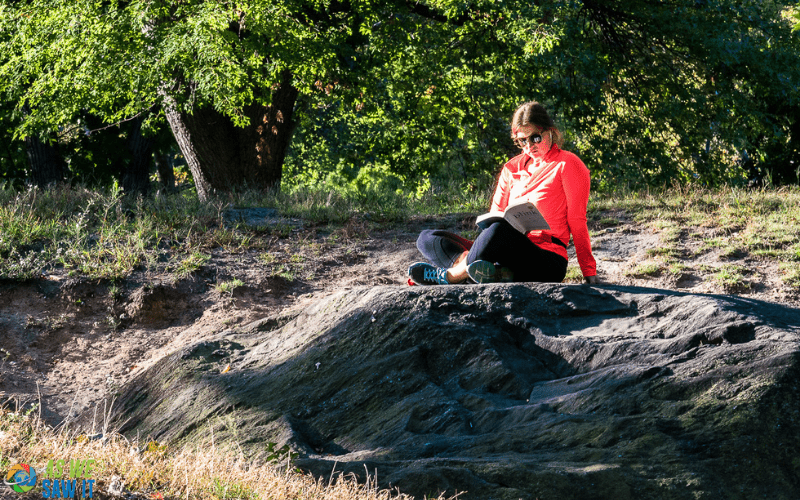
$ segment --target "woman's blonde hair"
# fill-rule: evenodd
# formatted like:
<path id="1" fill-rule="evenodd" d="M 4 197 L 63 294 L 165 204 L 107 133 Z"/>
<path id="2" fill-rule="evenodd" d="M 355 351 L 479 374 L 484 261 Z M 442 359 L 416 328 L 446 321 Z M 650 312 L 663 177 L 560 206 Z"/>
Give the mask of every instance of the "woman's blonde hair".
<path id="1" fill-rule="evenodd" d="M 515 138 L 516 133 L 522 126 L 529 125 L 533 125 L 541 129 L 542 133 L 547 132 L 552 133 L 552 137 L 551 142 L 561 147 L 563 146 L 563 135 L 543 105 L 535 101 L 530 101 L 522 104 L 518 107 L 513 116 L 511 122 L 511 128 L 512 138 Z"/>

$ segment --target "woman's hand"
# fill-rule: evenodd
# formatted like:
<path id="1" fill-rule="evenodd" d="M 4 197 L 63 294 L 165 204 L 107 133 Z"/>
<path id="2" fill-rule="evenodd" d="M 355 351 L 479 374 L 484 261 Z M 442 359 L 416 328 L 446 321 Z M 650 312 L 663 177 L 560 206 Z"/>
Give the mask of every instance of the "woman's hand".
<path id="1" fill-rule="evenodd" d="M 586 276 L 585 279 L 586 283 L 591 284 L 597 284 L 599 283 L 596 275 L 592 276 Z"/>

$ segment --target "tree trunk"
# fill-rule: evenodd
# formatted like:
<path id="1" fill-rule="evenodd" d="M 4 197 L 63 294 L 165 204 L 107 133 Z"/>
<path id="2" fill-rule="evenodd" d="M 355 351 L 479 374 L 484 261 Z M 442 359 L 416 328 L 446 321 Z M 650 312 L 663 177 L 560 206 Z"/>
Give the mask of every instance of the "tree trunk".
<path id="1" fill-rule="evenodd" d="M 41 188 L 45 188 L 50 185 L 62 182 L 66 176 L 67 170 L 67 166 L 59 150 L 57 138 L 54 133 L 52 138 L 48 137 L 47 142 L 43 141 L 37 136 L 29 136 L 24 139 L 27 154 L 31 170 L 30 174 L 35 185 Z M 23 106 L 23 115 L 30 115 L 30 107 L 26 102 Z"/>
<path id="2" fill-rule="evenodd" d="M 160 183 L 165 192 L 173 192 L 175 189 L 175 178 L 174 169 L 169 158 L 169 154 L 162 153 L 157 151 L 154 155 L 155 162 L 159 177 Z"/>
<path id="3" fill-rule="evenodd" d="M 127 146 L 131 156 L 130 163 L 127 164 L 122 177 L 122 186 L 125 193 L 130 194 L 138 193 L 146 196 L 149 192 L 150 184 L 149 175 L 150 167 L 152 160 L 152 151 L 155 140 L 154 137 L 146 137 L 142 134 L 141 127 L 143 120 L 141 117 L 132 122 L 128 137 Z"/>
<path id="4" fill-rule="evenodd" d="M 272 104 L 268 106 L 253 104 L 243 110 L 250 123 L 244 128 L 235 127 L 231 120 L 210 107 L 194 110 L 192 114 L 176 112 L 173 106 L 166 105 L 166 116 L 176 140 L 191 170 L 200 200 L 206 200 L 216 192 L 225 192 L 250 188 L 265 190 L 278 187 L 281 179 L 282 168 L 291 138 L 292 112 L 299 92 L 291 84 L 291 74 L 287 71 L 282 76 L 282 81 L 272 94 Z"/>
<path id="5" fill-rule="evenodd" d="M 25 140 L 26 149 L 31 169 L 31 176 L 34 184 L 42 189 L 54 184 L 62 182 L 66 176 L 67 166 L 60 153 L 57 141 L 47 142 L 43 141 L 35 136 L 27 136 Z"/>

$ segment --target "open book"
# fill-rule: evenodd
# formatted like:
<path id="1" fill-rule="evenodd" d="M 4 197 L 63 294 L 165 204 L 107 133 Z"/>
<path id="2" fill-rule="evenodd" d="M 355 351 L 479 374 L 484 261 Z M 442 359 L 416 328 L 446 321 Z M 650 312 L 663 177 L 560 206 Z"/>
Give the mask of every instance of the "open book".
<path id="1" fill-rule="evenodd" d="M 536 230 L 549 230 L 550 226 L 536 207 L 531 203 L 527 201 L 520 201 L 511 204 L 506 208 L 505 212 L 492 211 L 477 217 L 476 222 L 479 227 L 484 229 L 493 223 L 503 219 L 507 221 L 516 229 L 526 235 L 529 231 Z"/>

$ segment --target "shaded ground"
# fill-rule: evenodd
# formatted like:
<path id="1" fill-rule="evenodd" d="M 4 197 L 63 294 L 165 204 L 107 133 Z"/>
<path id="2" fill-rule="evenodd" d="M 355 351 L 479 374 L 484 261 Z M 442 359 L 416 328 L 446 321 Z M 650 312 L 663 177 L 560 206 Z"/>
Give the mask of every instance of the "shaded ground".
<path id="1" fill-rule="evenodd" d="M 38 281 L 0 284 L 0 398 L 21 405 L 41 402 L 42 417 L 54 424 L 73 421 L 81 413 L 95 414 L 96 426 L 100 426 L 118 387 L 171 352 L 230 327 L 293 308 L 301 308 L 338 290 L 359 285 L 406 285 L 406 265 L 420 259 L 413 242 L 421 228 L 442 227 L 457 231 L 474 231 L 473 216 L 464 214 L 441 218 L 421 218 L 401 228 L 355 220 L 347 226 L 333 230 L 295 228 L 271 242 L 267 252 L 215 249 L 201 268 L 184 278 L 139 272 L 123 283 L 79 281 L 56 275 Z M 777 265 L 750 255 L 724 252 L 703 242 L 715 236 L 712 229 L 697 227 L 676 231 L 656 231 L 629 221 L 624 214 L 604 214 L 599 220 L 617 220 L 610 228 L 594 222 L 590 228 L 602 283 L 656 287 L 698 293 L 731 294 L 800 307 L 800 294 L 781 280 L 782 272 Z M 577 281 L 577 262 L 571 258 L 571 280 Z"/>

